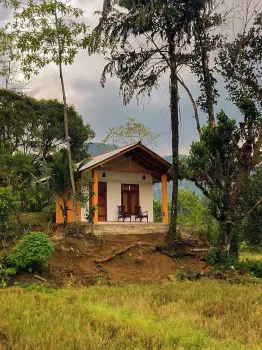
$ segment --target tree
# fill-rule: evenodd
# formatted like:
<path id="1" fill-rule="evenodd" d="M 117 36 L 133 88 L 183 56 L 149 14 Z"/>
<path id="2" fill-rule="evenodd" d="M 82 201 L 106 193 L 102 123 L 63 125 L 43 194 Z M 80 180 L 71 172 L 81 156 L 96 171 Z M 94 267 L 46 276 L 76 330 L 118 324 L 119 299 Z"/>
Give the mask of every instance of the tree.
<path id="1" fill-rule="evenodd" d="M 181 162 L 181 177 L 195 182 L 195 183 L 211 201 L 212 210 L 212 214 L 219 223 L 220 227 L 217 243 L 218 252 L 220 261 L 226 260 L 230 250 L 230 246 L 233 233 L 232 229 L 239 219 L 237 208 L 237 203 L 241 196 L 251 173 L 255 168 L 259 161 L 258 154 L 260 151 L 260 144 L 261 132 L 257 125 L 262 125 L 261 115 L 256 108 L 254 102 L 248 99 L 243 101 L 238 106 L 242 112 L 246 121 L 247 134 L 252 135 L 253 140 L 251 144 L 246 138 L 242 123 L 238 127 L 235 120 L 230 118 L 222 111 L 216 116 L 217 124 L 215 128 L 210 125 L 204 127 L 199 142 L 193 142 L 190 151 L 190 155 Z"/>
<path id="2" fill-rule="evenodd" d="M 101 142 L 101 144 L 108 144 L 106 143 L 112 144 L 116 147 L 122 145 L 128 144 L 131 142 L 141 142 L 145 145 L 149 145 L 154 146 L 156 143 L 158 135 L 154 134 L 151 129 L 146 127 L 142 122 L 137 122 L 135 118 L 131 118 L 127 118 L 125 123 L 117 127 L 110 128 L 105 138 Z"/>
<path id="3" fill-rule="evenodd" d="M 72 198 L 72 194 L 70 190 L 71 181 L 70 177 L 69 166 L 68 153 L 66 149 L 62 149 L 54 155 L 50 168 L 51 177 L 50 182 L 51 187 L 54 192 L 56 196 L 57 203 L 61 209 L 64 220 L 64 227 L 66 227 L 68 222 L 68 212 L 69 208 L 68 205 L 68 201 Z"/>
<path id="4" fill-rule="evenodd" d="M 64 108 L 63 104 L 57 100 L 37 100 L 20 93 L 10 90 L 0 89 L 0 121 L 1 125 L 0 136 L 0 143 L 2 152 L 12 154 L 18 151 L 22 151 L 26 154 L 30 154 L 37 158 L 42 157 L 46 158 L 58 147 L 65 146 L 64 115 Z M 68 122 L 69 126 L 68 130 L 73 159 L 79 161 L 85 157 L 87 157 L 88 143 L 95 135 L 89 124 L 84 124 L 82 116 L 75 110 L 74 106 L 67 106 L 68 116 Z"/>
<path id="5" fill-rule="evenodd" d="M 262 120 L 261 109 L 262 97 L 260 80 L 261 72 L 261 42 L 262 26 L 261 14 L 258 14 L 251 24 L 250 30 L 245 22 L 244 31 L 238 34 L 234 40 L 230 41 L 226 38 L 220 42 L 220 49 L 216 56 L 216 71 L 221 74 L 225 81 L 230 100 L 238 109 L 242 120 L 238 125 L 233 117 L 232 119 L 222 111 L 217 115 L 214 123 L 208 111 L 208 124 L 200 131 L 200 141 L 192 144 L 189 158 L 182 161 L 180 176 L 184 178 L 193 180 L 196 184 L 210 200 L 213 208 L 213 215 L 219 221 L 220 229 L 217 242 L 218 254 L 218 259 L 223 261 L 232 251 L 230 245 L 235 238 L 234 233 L 234 227 L 242 216 L 248 214 L 242 212 L 240 217 L 237 206 L 248 182 L 250 175 L 254 172 L 260 161 L 260 156 L 262 141 Z M 210 91 L 214 98 L 217 91 L 212 88 L 208 87 L 207 81 L 203 78 L 203 66 L 198 65 L 202 86 Z M 208 107 L 207 100 L 201 99 L 204 101 L 203 110 Z"/>
<path id="6" fill-rule="evenodd" d="M 190 61 L 186 51 L 189 46 L 192 35 L 192 27 L 194 20 L 200 16 L 200 12 L 204 2 L 187 0 L 182 1 L 120 0 L 109 1 L 105 0 L 99 23 L 94 33 L 93 51 L 100 51 L 101 45 L 110 48 L 110 55 L 109 62 L 104 69 L 101 82 L 104 86 L 107 74 L 114 75 L 120 79 L 120 91 L 123 96 L 124 104 L 129 103 L 133 96 L 148 95 L 158 86 L 160 77 L 168 73 L 169 77 L 170 101 L 170 113 L 172 136 L 173 186 L 170 224 L 166 242 L 171 249 L 176 245 L 178 238 L 176 229 L 178 186 L 178 171 L 179 137 L 178 133 L 179 117 L 179 104 L 178 83 L 185 88 L 194 103 L 194 98 L 178 73 L 180 67 Z M 197 112 L 194 116 L 199 123 Z"/>
<path id="7" fill-rule="evenodd" d="M 22 51 L 25 56 L 23 61 L 24 71 L 27 77 L 38 72 L 38 70 L 52 62 L 58 66 L 64 107 L 64 117 L 65 137 L 68 153 L 70 174 L 73 197 L 75 221 L 78 221 L 78 216 L 75 196 L 76 191 L 68 127 L 68 116 L 66 92 L 63 71 L 63 65 L 72 64 L 78 51 L 82 46 L 82 39 L 81 35 L 85 34 L 87 30 L 87 26 L 79 20 L 83 14 L 83 11 L 70 5 L 70 0 L 65 2 L 53 0 L 32 1 L 27 2 L 25 5 L 19 1 L 11 1 L 16 10 L 14 14 L 15 20 L 14 29 L 18 34 L 18 48 Z"/>
<path id="8" fill-rule="evenodd" d="M 248 182 L 237 204 L 237 214 L 240 219 L 233 228 L 237 243 L 237 249 L 242 242 L 246 242 L 252 250 L 257 250 L 261 249 L 262 245 L 262 170 L 260 166 L 250 177 Z"/>
<path id="9" fill-rule="evenodd" d="M 0 121 L 1 125 L 0 134 L 0 141 L 2 152 L 5 148 L 5 152 L 12 154 L 16 151 L 22 150 L 26 153 L 30 153 L 34 147 L 38 132 L 38 122 L 36 112 L 36 100 L 16 92 L 4 89 L 0 89 Z"/>
<path id="10" fill-rule="evenodd" d="M 49 100 L 42 99 L 37 101 L 38 105 L 36 111 L 39 122 L 39 129 L 40 133 L 39 138 L 39 146 L 42 156 L 46 158 L 50 153 L 52 151 L 58 147 L 66 144 L 64 122 L 64 107 L 62 103 L 55 99 Z M 68 132 L 70 140 L 70 145 L 73 161 L 79 161 L 88 156 L 88 144 L 91 139 L 95 137 L 95 133 L 89 124 L 84 124 L 82 116 L 78 113 L 73 105 L 67 106 L 68 122 Z"/>
<path id="11" fill-rule="evenodd" d="M 16 37 L 14 33 L 7 31 L 7 27 L 0 30 L 0 80 L 2 84 L 1 88 L 19 90 L 23 89 L 27 83 L 24 79 L 22 81 L 19 76 L 22 75 L 21 61 L 21 57 L 17 49 L 16 44 Z"/>
<path id="12" fill-rule="evenodd" d="M 16 217 L 19 222 L 20 214 L 22 211 L 26 211 L 26 200 L 28 191 L 31 187 L 32 183 L 41 173 L 39 162 L 35 161 L 33 157 L 30 155 L 23 154 L 22 152 L 17 152 L 12 155 L 0 152 L 0 187 L 10 187 L 12 190 L 14 195 L 19 201 L 20 205 L 16 207 L 14 213 Z"/>

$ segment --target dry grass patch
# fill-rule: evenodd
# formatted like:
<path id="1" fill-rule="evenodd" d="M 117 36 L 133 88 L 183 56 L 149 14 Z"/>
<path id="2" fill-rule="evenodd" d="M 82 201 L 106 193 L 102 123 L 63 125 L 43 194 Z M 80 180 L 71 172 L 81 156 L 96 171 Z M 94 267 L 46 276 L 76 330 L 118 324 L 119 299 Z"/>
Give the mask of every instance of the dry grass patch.
<path id="1" fill-rule="evenodd" d="M 200 281 L 198 282 L 178 282 L 161 285 L 148 285 L 144 286 L 132 285 L 117 287 L 102 286 L 77 289 L 43 290 L 33 287 L 25 289 L 15 288 L 0 290 L 0 332 L 6 336 L 4 340 L 13 349 L 57 349 L 167 349 L 213 349 L 262 349 L 262 291 L 260 285 L 231 285 L 225 282 L 211 281 Z"/>

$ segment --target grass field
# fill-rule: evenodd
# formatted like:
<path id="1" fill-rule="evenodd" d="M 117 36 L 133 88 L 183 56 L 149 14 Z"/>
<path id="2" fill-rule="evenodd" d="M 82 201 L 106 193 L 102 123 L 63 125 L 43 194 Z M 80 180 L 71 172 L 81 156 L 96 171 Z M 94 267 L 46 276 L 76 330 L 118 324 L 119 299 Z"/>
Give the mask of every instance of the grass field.
<path id="1" fill-rule="evenodd" d="M 161 285 L 154 285 L 98 286 L 80 289 L 65 289 L 57 290 L 43 289 L 32 286 L 25 289 L 17 287 L 0 290 L 0 349 L 28 349 L 50 349 L 54 350 L 67 349 L 133 349 L 189 349 L 193 350 L 202 349 L 233 349 L 262 349 L 262 292 L 261 285 L 239 285 L 216 281 L 203 280 L 196 282 L 177 282 Z"/>
<path id="2" fill-rule="evenodd" d="M 262 260 L 262 253 L 254 253 L 247 251 L 242 251 L 244 252 L 240 252 L 240 260 L 247 260 L 245 259 L 254 260 Z"/>

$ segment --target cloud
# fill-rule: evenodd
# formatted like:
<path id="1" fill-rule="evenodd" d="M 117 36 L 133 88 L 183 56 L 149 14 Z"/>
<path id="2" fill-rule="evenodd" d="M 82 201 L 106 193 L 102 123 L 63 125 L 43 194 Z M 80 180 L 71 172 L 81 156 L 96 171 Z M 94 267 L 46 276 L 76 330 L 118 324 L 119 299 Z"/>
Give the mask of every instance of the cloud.
<path id="1" fill-rule="evenodd" d="M 153 92 L 151 98 L 144 98 L 138 105 L 135 99 L 127 106 L 123 106 L 122 100 L 119 97 L 119 81 L 115 78 L 109 78 L 104 89 L 100 86 L 100 78 L 105 62 L 104 57 L 97 55 L 89 56 L 87 50 L 80 52 L 72 66 L 65 66 L 64 71 L 68 104 L 74 104 L 76 108 L 82 115 L 85 121 L 91 124 L 97 135 L 95 140 L 99 141 L 103 138 L 110 127 L 117 126 L 123 122 L 125 117 L 134 117 L 143 122 L 157 134 L 160 134 L 158 145 L 156 151 L 162 155 L 171 154 L 171 138 L 169 105 L 168 76 L 162 79 L 158 90 Z M 61 100 L 62 97 L 58 69 L 55 65 L 51 65 L 41 70 L 40 74 L 33 79 L 31 85 L 31 90 L 27 93 L 38 98 L 57 98 Z M 185 91 L 180 90 L 180 153 L 187 152 L 192 141 L 198 139 L 193 112 L 192 106 Z M 82 7 L 85 11 L 84 18 L 86 23 L 92 28 L 97 24 L 98 17 L 94 15 L 94 11 L 102 9 L 103 0 L 73 0 L 73 5 Z M 226 93 L 223 86 L 223 82 L 219 81 L 218 88 L 222 92 L 221 101 L 217 108 L 218 112 L 222 107 L 231 115 L 237 115 L 235 108 L 226 100 Z M 187 69 L 181 73 L 196 99 L 200 92 L 196 80 Z M 1 11 L 0 7 L 0 22 L 5 22 L 11 13 Z M 205 123 L 205 118 L 201 114 L 201 123 Z"/>

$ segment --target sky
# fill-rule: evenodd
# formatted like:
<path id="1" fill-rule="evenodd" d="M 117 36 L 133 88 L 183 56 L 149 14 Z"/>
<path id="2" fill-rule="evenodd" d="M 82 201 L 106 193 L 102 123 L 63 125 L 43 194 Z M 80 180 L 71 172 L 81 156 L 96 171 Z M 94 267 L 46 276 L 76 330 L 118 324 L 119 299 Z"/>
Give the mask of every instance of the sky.
<path id="1" fill-rule="evenodd" d="M 158 90 L 154 91 L 150 98 L 145 98 L 137 103 L 135 98 L 128 106 L 124 106 L 119 95 L 119 81 L 115 78 L 108 78 L 105 88 L 102 88 L 100 84 L 100 78 L 105 62 L 103 55 L 97 55 L 89 56 L 87 50 L 80 52 L 76 58 L 75 63 L 71 66 L 67 66 L 64 70 L 68 104 L 73 104 L 83 117 L 84 121 L 90 124 L 96 133 L 96 137 L 93 141 L 101 141 L 105 136 L 109 128 L 118 126 L 128 117 L 133 117 L 142 122 L 155 133 L 160 135 L 158 139 L 157 145 L 154 150 L 163 156 L 171 154 L 171 135 L 169 105 L 168 78 L 164 77 L 160 82 L 160 86 Z M 53 64 L 41 70 L 38 76 L 33 78 L 27 93 L 36 98 L 53 98 L 62 99 L 58 68 Z M 198 139 L 192 107 L 186 94 L 180 90 L 180 124 L 179 128 L 180 136 L 180 154 L 187 153 L 191 143 Z M 72 0 L 73 5 L 81 8 L 85 11 L 84 18 L 85 22 L 92 28 L 97 24 L 98 17 L 94 15 L 94 12 L 102 9 L 102 0 Z M 226 100 L 227 94 L 223 87 L 224 83 L 220 80 L 218 85 L 221 95 L 220 102 L 217 107 L 217 111 L 222 108 L 233 117 L 236 112 L 235 108 Z M 196 79 L 186 71 L 183 71 L 183 78 L 195 97 L 199 96 L 199 89 Z M 9 12 L 0 8 L 0 27 L 8 20 Z M 201 116 L 201 122 L 205 122 L 205 118 Z"/>

